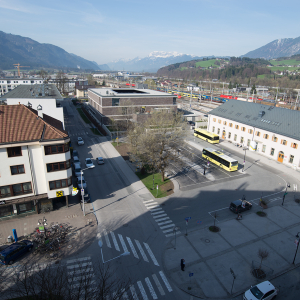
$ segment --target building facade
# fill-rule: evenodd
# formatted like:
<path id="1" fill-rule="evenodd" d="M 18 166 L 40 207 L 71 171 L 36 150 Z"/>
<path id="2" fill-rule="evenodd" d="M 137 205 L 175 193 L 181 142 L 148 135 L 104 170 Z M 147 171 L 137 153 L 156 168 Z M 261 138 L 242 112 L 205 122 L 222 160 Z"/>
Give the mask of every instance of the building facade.
<path id="1" fill-rule="evenodd" d="M 5 94 L 11 91 L 15 88 L 20 85 L 29 85 L 41 84 L 43 83 L 43 79 L 39 78 L 34 79 L 30 78 L 17 79 L 13 78 L 0 78 L 0 97 Z"/>
<path id="2" fill-rule="evenodd" d="M 208 127 L 208 131 L 213 132 L 219 135 L 220 139 L 227 140 L 233 143 L 239 144 L 247 147 L 281 163 L 289 165 L 296 169 L 300 169 L 300 153 L 299 149 L 300 139 L 300 115 L 299 111 L 295 111 L 283 108 L 233 100 L 232 99 L 220 106 L 209 113 Z"/>
<path id="3" fill-rule="evenodd" d="M 30 108 L 23 105 L 2 105 L 0 108 L 0 124 L 1 128 L 0 137 L 0 217 L 16 215 L 33 211 L 37 212 L 49 210 L 53 208 L 52 200 L 57 197 L 66 196 L 66 201 L 69 194 L 72 194 L 72 172 L 70 159 L 69 138 L 66 132 L 54 126 L 57 122 L 47 115 L 48 122 L 38 116 L 38 112 Z"/>

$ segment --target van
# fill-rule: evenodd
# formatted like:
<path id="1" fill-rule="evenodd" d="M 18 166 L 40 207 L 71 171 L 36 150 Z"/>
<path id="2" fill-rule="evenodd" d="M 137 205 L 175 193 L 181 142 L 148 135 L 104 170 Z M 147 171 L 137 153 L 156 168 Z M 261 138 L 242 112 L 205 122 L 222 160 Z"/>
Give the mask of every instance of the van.
<path id="1" fill-rule="evenodd" d="M 74 166 L 74 172 L 76 177 L 81 176 L 82 173 L 83 175 L 83 170 L 82 172 L 80 163 L 74 163 L 73 168 Z"/>
<path id="2" fill-rule="evenodd" d="M 16 242 L 4 248 L 0 253 L 0 263 L 4 265 L 10 264 L 10 265 L 14 263 L 17 259 L 20 256 L 27 252 L 31 251 L 33 248 L 33 244 L 31 241 L 27 240 L 23 240 L 19 242 Z"/>

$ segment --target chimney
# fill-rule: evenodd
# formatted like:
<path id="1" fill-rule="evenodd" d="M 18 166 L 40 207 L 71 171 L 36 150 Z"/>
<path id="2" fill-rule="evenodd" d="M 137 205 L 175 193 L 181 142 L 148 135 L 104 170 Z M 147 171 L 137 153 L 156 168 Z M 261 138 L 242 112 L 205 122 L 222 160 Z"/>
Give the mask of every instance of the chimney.
<path id="1" fill-rule="evenodd" d="M 38 116 L 41 118 L 43 118 L 43 115 L 42 106 L 40 105 L 37 106 Z"/>

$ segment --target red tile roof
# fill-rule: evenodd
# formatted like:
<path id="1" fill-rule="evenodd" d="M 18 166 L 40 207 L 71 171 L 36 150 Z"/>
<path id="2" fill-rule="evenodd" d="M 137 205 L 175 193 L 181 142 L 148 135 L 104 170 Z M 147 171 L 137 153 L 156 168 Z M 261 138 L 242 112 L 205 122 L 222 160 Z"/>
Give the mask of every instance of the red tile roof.
<path id="1" fill-rule="evenodd" d="M 34 111 L 23 105 L 0 105 L 0 144 L 11 143 L 36 141 L 42 139 L 43 141 L 50 140 L 59 140 L 63 139 L 68 138 L 68 134 L 64 131 L 57 128 L 51 125 L 44 120 L 38 117 Z"/>

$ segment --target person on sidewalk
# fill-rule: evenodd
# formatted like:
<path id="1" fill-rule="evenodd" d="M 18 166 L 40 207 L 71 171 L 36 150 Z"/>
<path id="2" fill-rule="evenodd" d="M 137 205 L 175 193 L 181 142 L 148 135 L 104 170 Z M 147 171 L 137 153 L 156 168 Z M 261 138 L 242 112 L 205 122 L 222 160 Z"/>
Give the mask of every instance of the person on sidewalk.
<path id="1" fill-rule="evenodd" d="M 185 260 L 183 259 L 181 259 L 181 270 L 184 271 L 185 267 Z"/>

